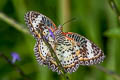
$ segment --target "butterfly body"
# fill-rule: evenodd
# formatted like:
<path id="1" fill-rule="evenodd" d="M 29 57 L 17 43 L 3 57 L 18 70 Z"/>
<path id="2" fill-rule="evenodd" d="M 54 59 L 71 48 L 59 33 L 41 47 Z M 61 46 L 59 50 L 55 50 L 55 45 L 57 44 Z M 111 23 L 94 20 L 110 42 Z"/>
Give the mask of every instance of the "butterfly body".
<path id="1" fill-rule="evenodd" d="M 36 57 L 37 61 L 41 64 L 44 65 L 48 65 L 49 69 L 50 68 L 54 71 L 60 73 L 60 69 L 59 71 L 58 66 L 56 62 L 56 61 L 51 54 L 49 49 L 47 45 L 45 43 L 43 39 L 43 38 L 51 45 L 57 56 L 60 62 L 64 68 L 65 72 L 67 72 L 71 73 L 76 71 L 80 65 L 90 65 L 97 64 L 103 61 L 104 57 L 105 57 L 104 54 L 101 49 L 96 46 L 96 45 L 86 38 L 76 33 L 70 32 L 63 32 L 62 27 L 63 26 L 59 26 L 58 29 L 53 22 L 47 17 L 37 12 L 31 11 L 25 15 L 25 19 L 26 23 L 28 26 L 30 30 L 30 31 L 36 40 L 36 44 L 35 45 L 34 50 Z M 43 35 L 39 34 L 42 33 Z"/>

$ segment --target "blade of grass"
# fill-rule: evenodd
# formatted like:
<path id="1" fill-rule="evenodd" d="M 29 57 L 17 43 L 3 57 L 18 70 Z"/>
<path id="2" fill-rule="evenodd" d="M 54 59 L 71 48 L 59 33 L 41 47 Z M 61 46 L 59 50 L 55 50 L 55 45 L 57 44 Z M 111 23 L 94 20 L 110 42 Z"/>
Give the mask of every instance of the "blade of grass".
<path id="1" fill-rule="evenodd" d="M 24 26 L 18 23 L 14 20 L 11 18 L 10 18 L 4 14 L 5 13 L 0 12 L 0 19 L 4 21 L 9 24 L 16 29 L 27 34 L 30 33 L 23 27 Z"/>
<path id="2" fill-rule="evenodd" d="M 68 0 L 60 0 L 58 1 L 59 3 L 59 12 L 58 13 L 60 14 L 57 14 L 61 17 L 59 17 L 60 21 L 60 23 L 64 24 L 66 21 L 70 20 L 70 1 Z M 68 23 L 64 25 L 64 29 L 63 29 L 65 32 L 70 30 L 69 26 L 70 28 L 70 23 Z"/>
<path id="3" fill-rule="evenodd" d="M 11 0 L 15 9 L 16 15 L 17 16 L 19 21 L 22 23 L 24 23 L 24 19 L 23 21 L 24 18 L 24 14 L 25 16 L 26 10 L 27 10 L 24 2 L 26 1 L 24 0 Z"/>

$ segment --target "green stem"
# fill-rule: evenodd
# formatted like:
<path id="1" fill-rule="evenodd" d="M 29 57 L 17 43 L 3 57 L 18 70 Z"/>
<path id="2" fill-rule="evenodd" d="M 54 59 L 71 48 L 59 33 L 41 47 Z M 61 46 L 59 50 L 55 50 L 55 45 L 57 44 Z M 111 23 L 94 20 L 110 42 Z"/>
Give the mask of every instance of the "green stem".
<path id="1" fill-rule="evenodd" d="M 60 20 L 60 23 L 64 24 L 66 22 L 70 20 L 70 0 L 59 0 L 59 7 L 58 5 L 59 9 L 59 13 L 58 11 L 60 18 L 59 16 Z M 62 29 L 66 32 L 70 30 L 69 25 L 70 27 L 70 23 L 68 23 L 64 25 L 64 29 Z"/>
<path id="2" fill-rule="evenodd" d="M 113 10 L 114 10 L 118 17 L 118 21 L 120 25 L 120 11 L 119 11 L 117 6 L 114 0 L 109 0 L 109 4 Z"/>
<path id="3" fill-rule="evenodd" d="M 109 75 L 110 75 L 116 79 L 116 80 L 120 80 L 120 75 L 113 71 L 107 69 L 102 66 L 98 65 L 95 66 L 95 67 L 100 70 L 104 72 Z"/>
<path id="4" fill-rule="evenodd" d="M 7 23 L 9 24 L 16 29 L 20 31 L 28 34 L 29 32 L 28 33 L 27 29 L 23 28 L 24 27 L 20 24 L 19 24 L 15 21 L 4 14 L 5 13 L 0 12 L 0 19 L 1 19 Z"/>
<path id="5" fill-rule="evenodd" d="M 10 59 L 9 61 L 9 58 L 2 53 L 0 53 L 0 57 L 7 61 L 12 67 L 16 69 L 16 70 L 24 79 L 25 80 L 31 80 L 29 79 L 28 78 L 22 70 L 22 69 L 15 64 L 12 63 Z"/>

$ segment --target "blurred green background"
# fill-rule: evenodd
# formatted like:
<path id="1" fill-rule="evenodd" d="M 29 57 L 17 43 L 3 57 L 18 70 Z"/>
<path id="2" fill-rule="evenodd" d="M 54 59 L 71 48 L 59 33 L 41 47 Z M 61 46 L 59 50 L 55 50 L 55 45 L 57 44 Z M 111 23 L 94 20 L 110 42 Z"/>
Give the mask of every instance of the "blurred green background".
<path id="1" fill-rule="evenodd" d="M 78 33 L 86 37 L 92 41 L 100 47 L 104 52 L 106 56 L 105 61 L 99 65 L 101 65 L 106 69 L 113 71 L 119 75 L 111 75 L 106 73 L 101 70 L 96 68 L 93 66 L 80 66 L 78 70 L 72 74 L 68 74 L 70 80 L 120 80 L 119 73 L 120 75 L 120 22 L 120 18 L 119 14 L 120 8 L 120 0 L 4 0 L 0 0 L 0 53 L 2 53 L 5 55 L 11 60 L 11 52 L 16 52 L 20 55 L 21 59 L 21 61 L 17 61 L 15 64 L 21 68 L 25 74 L 29 79 L 30 80 L 65 80 L 55 72 L 52 72 L 48 67 L 40 66 L 35 59 L 34 53 L 33 50 L 35 42 L 34 37 L 33 39 L 32 35 L 26 33 L 17 28 L 16 28 L 14 24 L 10 24 L 10 22 L 5 20 L 1 18 L 1 12 L 3 13 L 10 18 L 14 19 L 17 23 L 18 24 L 22 25 L 22 29 L 27 28 L 25 24 L 24 17 L 25 13 L 28 11 L 37 11 L 47 16 L 52 19 L 57 26 L 73 18 L 77 19 L 64 25 L 64 31 L 69 31 Z M 1 57 L 0 58 L 0 80 L 24 80 L 24 78 L 18 73 L 14 67 L 7 63 L 8 62 Z M 114 1 L 116 6 L 117 7 L 113 6 L 113 10 L 110 5 L 112 1 Z"/>

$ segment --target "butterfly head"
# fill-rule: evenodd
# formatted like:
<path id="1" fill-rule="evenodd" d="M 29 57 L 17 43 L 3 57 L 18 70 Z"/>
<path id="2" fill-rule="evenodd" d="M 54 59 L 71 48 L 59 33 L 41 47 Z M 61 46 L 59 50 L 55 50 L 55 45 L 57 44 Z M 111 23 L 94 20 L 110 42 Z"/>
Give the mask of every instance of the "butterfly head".
<path id="1" fill-rule="evenodd" d="M 58 27 L 59 30 L 63 31 L 63 27 L 64 26 L 60 25 Z"/>

